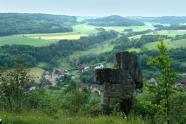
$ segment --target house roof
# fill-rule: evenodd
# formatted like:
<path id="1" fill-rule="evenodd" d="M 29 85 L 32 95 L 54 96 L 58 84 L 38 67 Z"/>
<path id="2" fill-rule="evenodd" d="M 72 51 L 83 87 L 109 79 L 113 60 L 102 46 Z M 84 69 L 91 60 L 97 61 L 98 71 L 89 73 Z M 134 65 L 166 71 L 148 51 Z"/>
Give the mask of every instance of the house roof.
<path id="1" fill-rule="evenodd" d="M 186 79 L 184 79 L 181 81 L 181 85 L 182 84 L 186 85 Z"/>

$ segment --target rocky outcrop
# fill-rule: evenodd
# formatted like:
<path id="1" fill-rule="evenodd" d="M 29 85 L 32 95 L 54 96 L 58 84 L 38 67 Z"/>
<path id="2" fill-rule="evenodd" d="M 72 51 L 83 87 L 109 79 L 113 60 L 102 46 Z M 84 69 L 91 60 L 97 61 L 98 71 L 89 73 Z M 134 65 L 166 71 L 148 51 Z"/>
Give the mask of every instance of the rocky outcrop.
<path id="1" fill-rule="evenodd" d="M 107 113 L 110 113 L 112 110 L 117 108 L 118 109 L 128 114 L 131 108 L 132 103 L 132 99 L 134 91 L 137 88 L 142 88 L 143 85 L 142 76 L 141 70 L 138 62 L 138 58 L 136 54 L 134 53 L 125 52 L 121 52 L 116 54 L 116 67 L 112 69 L 112 68 L 97 69 L 96 72 L 96 77 L 97 83 L 103 86 L 104 92 L 103 90 L 102 106 L 103 110 Z"/>

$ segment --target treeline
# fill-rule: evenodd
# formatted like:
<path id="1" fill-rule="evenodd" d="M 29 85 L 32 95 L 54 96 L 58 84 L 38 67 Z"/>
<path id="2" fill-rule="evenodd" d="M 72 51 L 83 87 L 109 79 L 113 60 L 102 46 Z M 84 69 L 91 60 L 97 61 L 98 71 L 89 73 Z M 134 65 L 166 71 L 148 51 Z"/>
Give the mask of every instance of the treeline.
<path id="1" fill-rule="evenodd" d="M 139 21 L 130 19 L 115 15 L 111 16 L 105 17 L 102 18 L 92 19 L 87 20 L 88 24 L 96 26 L 140 26 L 144 25 L 144 23 Z"/>
<path id="2" fill-rule="evenodd" d="M 157 56 L 158 54 L 159 53 L 155 50 L 148 50 L 144 48 L 143 49 L 144 44 L 158 41 L 160 38 L 164 39 L 168 39 L 170 38 L 166 35 L 144 35 L 139 39 L 131 39 L 131 40 L 125 35 L 123 35 L 115 41 L 113 42 L 115 45 L 115 46 L 111 52 L 103 53 L 99 55 L 94 55 L 84 56 L 79 58 L 79 63 L 91 64 L 96 63 L 104 62 L 109 63 L 114 63 L 113 61 L 113 57 L 116 52 L 128 50 L 130 48 L 139 48 L 140 50 L 139 56 L 141 65 L 144 71 L 145 70 L 152 70 L 152 68 L 147 64 L 147 60 L 151 57 Z M 179 48 L 175 49 L 170 49 L 169 52 L 170 55 L 173 60 L 173 69 L 179 72 L 184 72 L 186 69 L 186 68 L 183 63 L 186 61 L 186 55 L 185 53 L 186 49 L 184 48 Z"/>
<path id="3" fill-rule="evenodd" d="M 76 17 L 70 16 L 57 15 L 39 14 L 26 14 L 8 13 L 0 13 L 0 36 L 4 36 L 8 35 L 19 34 L 38 33 L 47 33 L 66 32 L 70 32 L 73 30 L 71 26 L 76 23 Z"/>
<path id="4" fill-rule="evenodd" d="M 176 24 L 185 23 L 186 21 L 186 17 L 182 16 L 163 16 L 161 17 L 129 17 L 132 19 L 144 22 L 158 23 L 169 24 Z"/>
<path id="5" fill-rule="evenodd" d="M 15 58 L 18 57 L 22 60 L 22 64 L 26 65 L 31 67 L 36 65 L 39 62 L 43 62 L 50 63 L 53 59 L 62 57 L 66 57 L 76 51 L 80 51 L 89 49 L 89 48 L 93 47 L 94 44 L 100 43 L 113 38 L 117 37 L 117 33 L 113 31 L 109 31 L 111 32 L 101 32 L 96 35 L 92 35 L 88 37 L 82 37 L 78 40 L 62 40 L 55 44 L 53 44 L 49 46 L 42 47 L 24 46 L 20 46 L 16 45 L 8 46 L 8 45 L 0 47 L 0 65 L 7 68 L 10 68 L 14 66 L 14 62 L 13 64 Z"/>
<path id="6" fill-rule="evenodd" d="M 154 31 L 150 29 L 142 31 L 133 32 L 132 29 L 125 29 L 127 30 L 123 30 L 127 32 L 127 36 L 132 36 L 139 35 L 143 35 Z"/>
<path id="7" fill-rule="evenodd" d="M 155 30 L 186 30 L 186 25 L 183 25 L 176 24 L 168 26 L 159 25 L 155 25 L 155 26 L 157 29 Z"/>
<path id="8" fill-rule="evenodd" d="M 133 48 L 142 48 L 143 45 L 147 43 L 154 42 L 158 41 L 160 38 L 163 39 L 168 39 L 170 38 L 166 35 L 143 35 L 138 39 L 133 39 L 129 40 L 128 36 L 123 35 L 123 36 L 118 39 L 117 39 L 116 43 L 118 44 L 114 47 L 113 51 L 128 50 L 126 49 Z"/>

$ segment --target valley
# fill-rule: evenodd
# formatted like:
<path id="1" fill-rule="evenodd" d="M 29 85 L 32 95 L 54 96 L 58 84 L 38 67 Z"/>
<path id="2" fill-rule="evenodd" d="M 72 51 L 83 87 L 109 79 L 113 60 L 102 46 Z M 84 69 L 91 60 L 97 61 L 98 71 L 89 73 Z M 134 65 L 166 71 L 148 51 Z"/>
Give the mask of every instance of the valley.
<path id="1" fill-rule="evenodd" d="M 114 15 L 106 17 L 83 17 L 43 14 L 17 14 L 13 13 L 5 14 L 0 14 L 1 19 L 0 23 L 0 94 L 0 116 L 8 123 L 16 122 L 16 124 L 30 124 L 30 122 L 41 124 L 55 123 L 59 124 L 64 121 L 67 124 L 73 123 L 82 124 L 91 124 L 98 123 L 103 124 L 112 123 L 121 124 L 119 123 L 134 124 L 149 124 L 154 121 L 154 117 L 160 118 L 164 118 L 163 116 L 159 117 L 159 112 L 163 115 L 158 107 L 167 108 L 162 101 L 167 99 L 158 95 L 159 92 L 163 97 L 165 95 L 164 90 L 169 85 L 161 85 L 160 83 L 164 83 L 171 82 L 170 95 L 172 114 L 172 122 L 178 121 L 181 124 L 185 118 L 178 114 L 178 110 L 184 113 L 185 103 L 185 98 L 186 48 L 186 27 L 181 24 L 186 21 L 186 17 L 170 17 L 172 21 L 167 17 L 125 17 Z M 134 96 L 133 102 L 135 103 L 131 106 L 129 105 L 133 103 L 121 103 L 132 110 L 131 115 L 121 112 L 116 106 L 110 115 L 103 115 L 106 113 L 99 107 L 103 100 L 105 86 L 98 85 L 96 70 L 105 70 L 109 72 L 109 75 L 104 83 L 113 83 L 112 80 L 116 81 L 116 79 L 130 75 L 124 83 L 131 80 L 136 83 L 134 87 L 134 92 L 129 95 Z M 119 78 L 117 74 L 122 72 L 116 62 L 116 53 L 124 54 L 123 51 L 128 51 L 127 55 L 135 55 L 140 59 L 123 63 L 133 63 L 135 69 L 142 69 L 135 73 L 139 79 L 132 79 L 134 71 L 129 70 L 130 73 L 121 74 Z M 137 83 L 142 83 L 143 88 L 137 89 Z M 110 68 L 117 73 L 110 72 Z M 127 90 L 132 89 L 132 84 Z M 115 76 L 111 81 L 111 75 Z M 101 75 L 103 79 L 106 74 Z M 119 86 L 116 84 L 111 88 Z M 157 98 L 162 99 L 158 102 Z M 17 80 L 22 83 L 16 83 Z M 178 104 L 184 104 L 180 107 Z"/>

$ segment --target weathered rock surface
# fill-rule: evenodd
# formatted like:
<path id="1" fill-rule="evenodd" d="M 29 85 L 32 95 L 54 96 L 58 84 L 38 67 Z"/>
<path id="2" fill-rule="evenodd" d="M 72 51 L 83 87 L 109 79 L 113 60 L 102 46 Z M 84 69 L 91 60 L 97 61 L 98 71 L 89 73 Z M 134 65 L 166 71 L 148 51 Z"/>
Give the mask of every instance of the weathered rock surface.
<path id="1" fill-rule="evenodd" d="M 103 93 L 102 108 L 103 108 L 105 112 L 109 114 L 112 111 L 110 110 L 117 109 L 114 107 L 116 107 L 121 111 L 126 112 L 124 113 L 128 114 L 131 108 L 132 103 L 132 99 L 134 91 L 137 88 L 142 88 L 143 85 L 142 76 L 141 70 L 138 62 L 138 58 L 136 54 L 127 52 L 120 52 L 116 54 L 116 68 L 110 69 L 112 68 L 98 69 L 96 71 L 96 79 L 98 84 L 102 85 L 104 90 Z"/>

